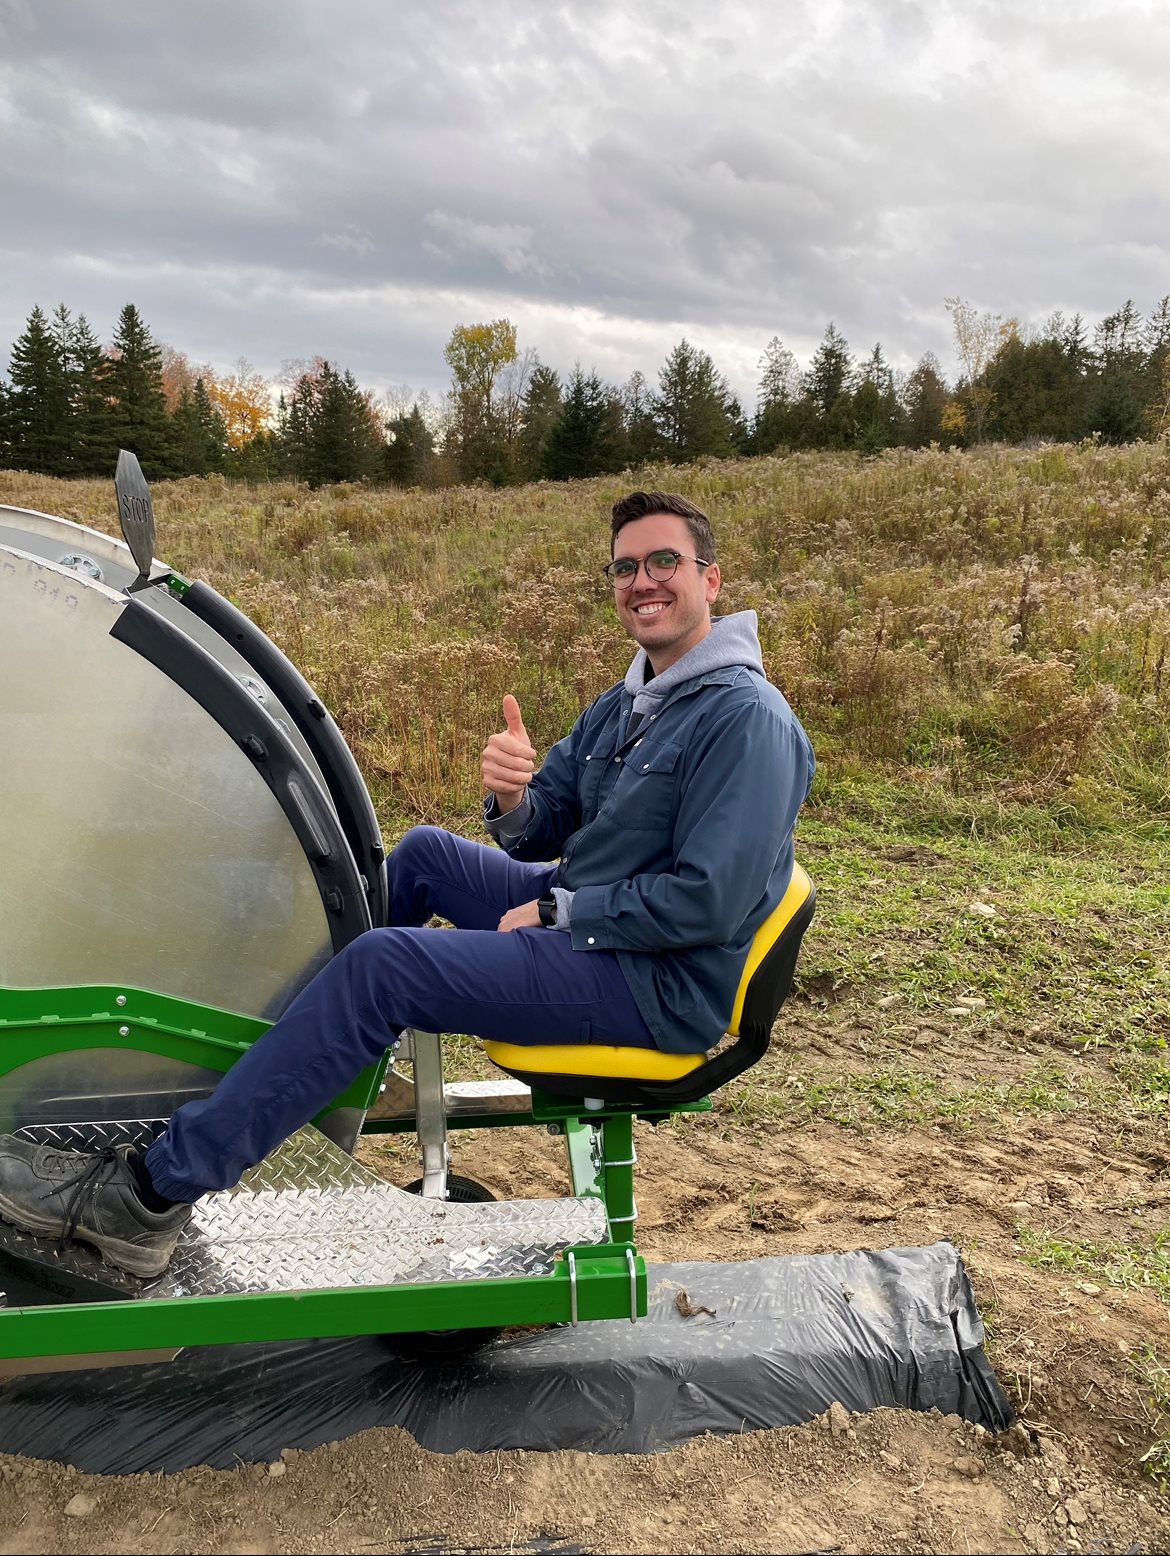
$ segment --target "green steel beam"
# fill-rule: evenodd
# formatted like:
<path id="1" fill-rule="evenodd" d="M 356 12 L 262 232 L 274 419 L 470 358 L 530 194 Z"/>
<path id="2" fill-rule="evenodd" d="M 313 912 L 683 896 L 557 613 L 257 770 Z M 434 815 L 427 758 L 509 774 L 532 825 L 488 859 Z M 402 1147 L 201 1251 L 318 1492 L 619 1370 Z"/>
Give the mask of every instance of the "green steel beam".
<path id="1" fill-rule="evenodd" d="M 48 1055 L 108 1047 L 137 1050 L 224 1072 L 270 1027 L 269 1021 L 127 986 L 82 986 L 62 988 L 0 988 L 0 1076 Z M 367 1108 L 377 1096 L 384 1063 L 365 1069 L 330 1106 Z"/>
<path id="2" fill-rule="evenodd" d="M 0 1310 L 0 1356 L 9 1359 L 370 1334 L 571 1322 L 573 1301 L 567 1253 L 551 1274 L 412 1285 L 84 1303 Z M 646 1266 L 628 1244 L 578 1247 L 573 1252 L 578 1320 L 630 1318 L 632 1302 L 639 1317 L 646 1313 Z"/>
<path id="3" fill-rule="evenodd" d="M 611 1238 L 625 1240 L 633 1237 L 636 1214 L 633 1188 L 635 1157 L 633 1142 L 632 1117 L 629 1113 L 607 1118 L 602 1126 L 602 1168 L 605 1200 Z"/>

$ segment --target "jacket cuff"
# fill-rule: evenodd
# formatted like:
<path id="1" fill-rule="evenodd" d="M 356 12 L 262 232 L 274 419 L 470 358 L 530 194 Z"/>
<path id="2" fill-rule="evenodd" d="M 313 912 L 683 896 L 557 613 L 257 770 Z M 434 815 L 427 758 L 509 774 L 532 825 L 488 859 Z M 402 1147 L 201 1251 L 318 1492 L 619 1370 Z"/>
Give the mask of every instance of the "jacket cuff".
<path id="1" fill-rule="evenodd" d="M 576 916 L 570 926 L 572 934 L 574 949 L 581 950 L 613 949 L 609 942 L 606 920 L 601 910 L 604 888 L 596 886 L 586 886 L 576 890 L 574 895 L 582 899 L 576 905 Z"/>
<path id="2" fill-rule="evenodd" d="M 534 806 L 526 790 L 523 798 L 518 806 L 504 814 L 500 814 L 495 794 L 488 795 L 484 803 L 484 824 L 488 832 L 505 850 L 519 842 L 523 837 L 534 812 Z"/>

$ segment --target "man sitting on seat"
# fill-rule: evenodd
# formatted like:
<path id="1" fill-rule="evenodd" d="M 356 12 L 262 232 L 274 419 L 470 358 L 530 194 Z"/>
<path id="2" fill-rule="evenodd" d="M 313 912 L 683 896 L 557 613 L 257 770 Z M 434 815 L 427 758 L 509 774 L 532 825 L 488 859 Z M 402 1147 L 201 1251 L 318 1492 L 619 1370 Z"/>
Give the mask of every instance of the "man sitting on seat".
<path id="1" fill-rule="evenodd" d="M 361 935 L 328 963 L 205 1099 L 184 1104 L 149 1149 L 66 1152 L 0 1137 L 0 1216 L 32 1233 L 85 1239 L 110 1263 L 143 1277 L 162 1273 L 196 1199 L 229 1186 L 335 1098 L 407 1027 L 526 1044 L 594 1043 L 699 1053 L 716 1045 L 726 1029 L 753 934 L 783 896 L 793 868 L 793 827 L 815 771 L 810 743 L 782 694 L 766 681 L 752 612 L 711 619 L 721 580 L 709 519 L 684 497 L 636 491 L 613 506 L 610 576 L 619 621 L 639 647 L 623 681 L 592 702 L 538 770 L 516 698 L 504 698 L 505 729 L 490 738 L 483 753 L 486 825 L 502 848 L 472 842 L 431 826 L 410 830 L 387 860 L 391 925 Z M 457 926 L 450 931 L 423 927 L 436 913 Z"/>

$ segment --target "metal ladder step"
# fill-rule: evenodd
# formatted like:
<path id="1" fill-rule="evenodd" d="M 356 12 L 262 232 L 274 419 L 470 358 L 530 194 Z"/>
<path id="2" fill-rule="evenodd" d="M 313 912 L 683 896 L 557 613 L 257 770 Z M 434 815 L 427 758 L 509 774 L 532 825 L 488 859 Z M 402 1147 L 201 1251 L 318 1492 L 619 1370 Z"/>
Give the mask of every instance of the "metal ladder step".
<path id="1" fill-rule="evenodd" d="M 59 1246 L 0 1223 L 0 1252 L 42 1270 L 48 1278 L 99 1286 L 113 1295 L 151 1298 L 421 1283 L 552 1273 L 559 1254 L 569 1246 L 604 1244 L 608 1239 L 605 1207 L 599 1198 L 462 1203 L 426 1199 L 384 1182 L 309 1125 L 289 1138 L 234 1189 L 200 1200 L 164 1275 L 146 1282 L 109 1267 L 84 1243 Z M 24 1128 L 20 1135 L 62 1149 L 99 1149 L 109 1144 L 147 1143 L 158 1130 L 149 1120 Z"/>

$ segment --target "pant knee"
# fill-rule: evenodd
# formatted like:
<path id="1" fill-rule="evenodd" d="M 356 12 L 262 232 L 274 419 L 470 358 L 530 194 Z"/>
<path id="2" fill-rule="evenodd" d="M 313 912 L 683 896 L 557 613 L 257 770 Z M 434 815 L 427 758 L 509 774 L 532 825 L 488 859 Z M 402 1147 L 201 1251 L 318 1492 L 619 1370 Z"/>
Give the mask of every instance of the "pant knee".
<path id="1" fill-rule="evenodd" d="M 409 829 L 389 855 L 389 862 L 406 862 L 417 856 L 434 854 L 437 850 L 438 840 L 448 835 L 442 829 L 432 825 L 420 824 Z"/>

